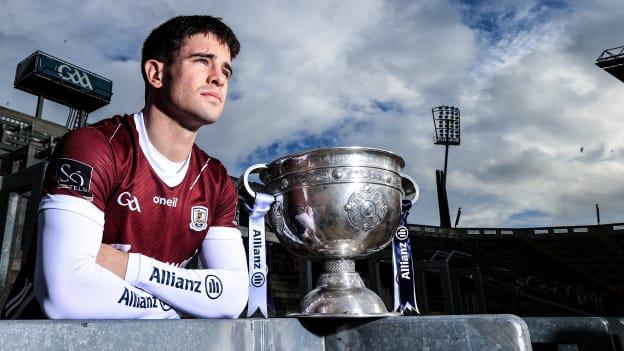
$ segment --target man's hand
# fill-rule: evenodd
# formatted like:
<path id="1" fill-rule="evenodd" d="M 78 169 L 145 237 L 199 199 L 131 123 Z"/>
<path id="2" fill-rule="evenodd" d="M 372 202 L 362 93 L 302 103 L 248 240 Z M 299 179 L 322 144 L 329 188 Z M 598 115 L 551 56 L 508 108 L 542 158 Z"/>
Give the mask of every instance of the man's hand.
<path id="1" fill-rule="evenodd" d="M 123 280 L 125 276 L 128 263 L 128 253 L 118 250 L 109 245 L 105 244 L 101 244 L 101 246 L 96 258 L 96 263 L 112 272 Z"/>

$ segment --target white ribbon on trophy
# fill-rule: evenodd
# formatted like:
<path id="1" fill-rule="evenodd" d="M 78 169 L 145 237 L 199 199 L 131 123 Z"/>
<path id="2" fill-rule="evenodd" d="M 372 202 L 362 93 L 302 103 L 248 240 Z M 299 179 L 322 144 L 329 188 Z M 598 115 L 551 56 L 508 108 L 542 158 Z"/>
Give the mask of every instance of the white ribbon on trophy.
<path id="1" fill-rule="evenodd" d="M 253 171 L 260 168 L 266 168 L 265 164 L 259 164 L 253 166 L 246 170 L 243 176 L 243 180 L 246 191 L 255 198 L 253 208 L 245 205 L 250 212 L 249 217 L 248 246 L 249 260 L 248 258 L 249 276 L 249 296 L 247 312 L 247 317 L 253 317 L 257 310 L 263 318 L 268 318 L 267 303 L 267 293 L 268 269 L 266 261 L 266 244 L 265 223 L 264 218 L 275 198 L 270 195 L 253 191 L 249 185 L 248 180 L 249 175 Z"/>

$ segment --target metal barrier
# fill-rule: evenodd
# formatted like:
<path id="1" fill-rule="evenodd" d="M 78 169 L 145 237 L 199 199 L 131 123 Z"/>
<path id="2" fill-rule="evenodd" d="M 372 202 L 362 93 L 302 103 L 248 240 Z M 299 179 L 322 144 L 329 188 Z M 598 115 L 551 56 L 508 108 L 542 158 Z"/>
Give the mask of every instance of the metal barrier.
<path id="1" fill-rule="evenodd" d="M 270 319 L 146 321 L 113 320 L 91 321 L 60 321 L 42 320 L 20 321 L 0 321 L 0 350 L 52 350 L 65 349 L 96 350 L 233 350 L 271 351 L 292 350 L 310 351 L 317 350 L 423 350 L 436 351 L 459 350 L 531 350 L 527 326 L 524 321 L 514 315 L 470 315 L 472 316 L 398 317 L 373 320 L 365 319 L 274 318 Z"/>
<path id="2" fill-rule="evenodd" d="M 624 351 L 624 317 L 610 317 L 606 319 L 609 321 L 610 332 L 612 336 L 615 348 L 615 350 L 620 351 Z"/>
<path id="3" fill-rule="evenodd" d="M 608 321 L 606 319 L 597 317 L 533 317 L 529 318 L 524 318 L 528 326 L 531 337 L 531 341 L 534 346 L 556 346 L 557 350 L 576 351 L 610 351 L 615 350 Z"/>
<path id="4" fill-rule="evenodd" d="M 9 290 L 9 281 L 12 262 L 14 262 L 15 244 L 21 237 L 21 245 L 23 252 L 26 252 L 33 242 L 36 230 L 36 221 L 46 162 L 40 162 L 12 174 L 0 177 L 0 232 L 2 236 L 0 240 L 1 244 L 0 251 L 0 306 L 3 306 Z M 27 203 L 25 212 L 18 211 L 18 204 L 21 194 L 30 193 Z M 20 236 L 18 228 L 21 221 L 24 221 Z"/>

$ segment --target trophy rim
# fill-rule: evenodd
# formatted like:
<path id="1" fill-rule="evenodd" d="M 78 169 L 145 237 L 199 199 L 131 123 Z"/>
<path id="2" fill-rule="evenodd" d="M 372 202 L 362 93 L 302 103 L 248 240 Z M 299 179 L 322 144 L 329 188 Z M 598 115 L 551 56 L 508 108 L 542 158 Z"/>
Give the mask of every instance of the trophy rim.
<path id="1" fill-rule="evenodd" d="M 386 154 L 399 160 L 399 165 L 402 170 L 405 166 L 405 160 L 401 156 L 394 152 L 379 148 L 358 146 L 340 146 L 336 147 L 330 147 L 309 149 L 289 154 L 281 157 L 270 162 L 268 165 L 269 168 L 284 162 L 285 160 L 294 158 L 306 155 L 311 155 L 328 152 L 329 151 L 360 151 L 375 152 L 383 154 Z"/>

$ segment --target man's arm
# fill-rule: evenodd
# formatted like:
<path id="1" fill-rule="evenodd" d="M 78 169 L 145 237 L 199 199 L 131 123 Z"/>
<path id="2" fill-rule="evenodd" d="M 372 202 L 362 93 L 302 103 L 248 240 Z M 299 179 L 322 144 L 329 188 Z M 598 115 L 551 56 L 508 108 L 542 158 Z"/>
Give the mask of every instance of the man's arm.
<path id="1" fill-rule="evenodd" d="M 102 238 L 102 226 L 92 218 L 66 209 L 44 208 L 39 215 L 39 233 L 37 267 L 35 278 L 35 294 L 47 316 L 51 318 L 76 319 L 86 318 L 91 319 L 179 318 L 177 312 L 158 298 L 129 284 L 95 262 Z M 65 196 L 65 200 L 73 201 L 82 206 L 92 205 L 84 200 Z"/>
<path id="2" fill-rule="evenodd" d="M 240 232 L 236 227 L 237 192 L 225 169 L 220 163 L 213 161 L 213 175 L 222 182 L 217 187 L 221 189 L 218 205 L 215 210 L 210 227 L 202 243 L 201 256 L 203 267 L 208 269 L 194 270 L 175 267 L 137 253 L 128 254 L 119 251 L 113 252 L 110 247 L 103 247 L 98 256 L 98 263 L 111 270 L 131 284 L 144 290 L 162 299 L 179 311 L 203 318 L 237 318 L 247 304 L 248 292 L 248 273 L 246 256 Z"/>
<path id="3" fill-rule="evenodd" d="M 126 281 L 162 299 L 179 311 L 203 318 L 237 318 L 247 304 L 248 292 L 248 275 L 245 252 L 238 229 L 225 227 L 211 227 L 202 244 L 201 257 L 203 265 L 206 269 L 185 269 L 169 265 L 144 255 L 133 253 L 129 254 L 116 250 L 109 246 L 103 244 L 98 255 L 98 263 L 109 269 L 119 276 L 124 276 Z"/>

